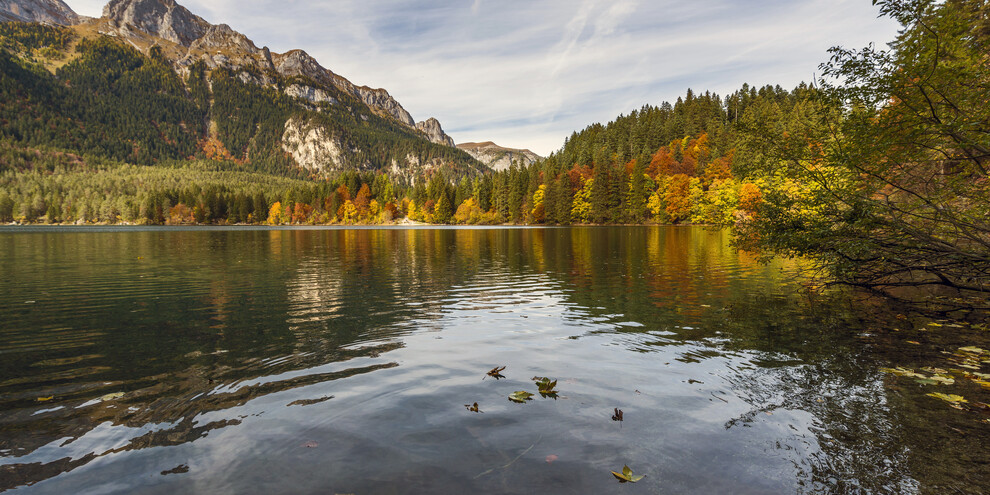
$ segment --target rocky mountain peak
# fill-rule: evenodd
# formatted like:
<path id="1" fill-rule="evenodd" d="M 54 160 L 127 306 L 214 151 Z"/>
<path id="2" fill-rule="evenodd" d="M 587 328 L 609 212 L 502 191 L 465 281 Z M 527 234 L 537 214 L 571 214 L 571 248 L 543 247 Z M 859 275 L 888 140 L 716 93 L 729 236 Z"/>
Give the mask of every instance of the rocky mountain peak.
<path id="1" fill-rule="evenodd" d="M 529 166 L 543 159 L 542 157 L 527 149 L 519 149 L 502 147 L 490 141 L 478 143 L 463 143 L 455 146 L 496 171 L 508 170 L 513 163 L 525 166 Z"/>
<path id="2" fill-rule="evenodd" d="M 445 145 L 450 147 L 454 147 L 454 140 L 444 132 L 439 121 L 434 118 L 430 118 L 425 121 L 416 124 L 416 128 L 425 134 L 430 141 L 437 144 Z"/>
<path id="3" fill-rule="evenodd" d="M 204 36 L 211 26 L 207 21 L 193 14 L 187 9 L 179 5 L 173 0 L 113 0 L 104 8 L 103 16 L 120 27 L 132 27 L 151 35 L 188 47 L 194 41 Z"/>
<path id="4" fill-rule="evenodd" d="M 273 62 L 277 71 L 284 76 L 301 76 L 308 77 L 319 82 L 326 82 L 328 71 L 319 64 L 316 59 L 311 56 L 305 51 L 296 49 L 282 54 L 273 56 Z"/>
<path id="5" fill-rule="evenodd" d="M 0 0 L 0 22 L 16 21 L 21 22 L 37 22 L 49 24 L 70 25 L 78 23 L 81 19 L 70 7 L 60 0 Z"/>

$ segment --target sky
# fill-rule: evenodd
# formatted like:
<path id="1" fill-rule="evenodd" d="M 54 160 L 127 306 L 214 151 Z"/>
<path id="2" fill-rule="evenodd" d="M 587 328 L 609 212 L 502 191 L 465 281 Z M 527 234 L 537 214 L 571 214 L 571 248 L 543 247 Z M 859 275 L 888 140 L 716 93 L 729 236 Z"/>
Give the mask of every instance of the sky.
<path id="1" fill-rule="evenodd" d="M 544 156 L 560 148 L 568 136 L 596 122 L 605 123 L 648 104 L 657 105 L 684 95 L 688 88 L 726 95 L 747 83 L 753 86 L 776 84 L 788 89 L 813 79 L 831 46 L 862 47 L 872 43 L 882 47 L 896 35 L 898 25 L 888 19 L 880 19 L 870 0 L 335 0 L 179 0 L 180 4 L 213 24 L 225 23 L 275 52 L 304 49 L 329 69 L 359 85 L 385 88 L 419 121 L 435 116 L 456 143 L 490 141 L 511 148 L 528 148 Z M 106 2 L 102 0 L 66 0 L 77 13 L 97 17 Z"/>

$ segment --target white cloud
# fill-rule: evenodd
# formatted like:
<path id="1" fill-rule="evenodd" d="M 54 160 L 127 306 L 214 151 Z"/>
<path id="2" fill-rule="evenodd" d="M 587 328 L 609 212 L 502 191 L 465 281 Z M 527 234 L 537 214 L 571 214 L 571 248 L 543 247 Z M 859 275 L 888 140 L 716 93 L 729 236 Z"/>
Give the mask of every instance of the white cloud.
<path id="1" fill-rule="evenodd" d="M 192 11 L 212 22 L 224 22 L 278 52 L 300 47 L 317 57 L 323 65 L 357 83 L 386 88 L 419 120 L 436 116 L 457 142 L 492 140 L 507 147 L 528 147 L 543 155 L 560 147 L 570 132 L 646 105 L 675 100 L 689 87 L 697 91 L 731 92 L 746 82 L 752 85 L 779 84 L 785 88 L 810 80 L 832 45 L 860 46 L 889 41 L 897 33 L 894 23 L 876 19 L 876 10 L 868 0 L 772 0 L 764 3 L 717 0 L 690 3 L 672 0 L 562 0 L 489 2 L 454 0 L 341 0 L 327 3 L 296 0 L 179 0 Z M 69 0 L 68 4 L 83 14 L 98 15 L 103 6 L 92 0 Z"/>

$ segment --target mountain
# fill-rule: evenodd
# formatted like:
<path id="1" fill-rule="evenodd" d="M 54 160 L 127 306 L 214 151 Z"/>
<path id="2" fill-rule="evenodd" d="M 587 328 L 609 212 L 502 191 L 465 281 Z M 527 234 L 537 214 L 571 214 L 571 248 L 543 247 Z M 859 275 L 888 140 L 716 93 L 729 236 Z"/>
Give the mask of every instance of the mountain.
<path id="1" fill-rule="evenodd" d="M 273 53 L 225 24 L 212 24 L 172 0 L 111 0 L 98 19 L 80 18 L 57 0 L 2 0 L 7 19 L 30 11 L 32 20 L 44 13 L 63 12 L 61 20 L 42 26 L 22 25 L 0 29 L 0 46 L 8 48 L 10 71 L 4 71 L 3 101 L 17 102 L 0 109 L 0 136 L 34 146 L 45 145 L 143 165 L 200 156 L 234 161 L 261 171 L 279 173 L 292 168 L 317 175 L 350 170 L 387 170 L 405 179 L 446 166 L 474 176 L 488 169 L 455 147 L 435 118 L 417 124 L 407 110 L 385 90 L 358 85 L 328 69 L 303 50 Z M 38 119 L 49 122 L 45 132 L 38 132 Z M 39 63 L 48 73 L 28 68 Z"/>
<path id="2" fill-rule="evenodd" d="M 540 156 L 527 149 L 517 149 L 501 147 L 490 141 L 481 143 L 466 143 L 458 144 L 456 147 L 466 152 L 476 159 L 494 170 L 499 171 L 507 170 L 514 161 L 521 166 L 527 167 L 541 160 Z"/>
<path id="3" fill-rule="evenodd" d="M 386 90 L 357 85 L 325 68 L 303 50 L 293 50 L 283 54 L 271 54 L 267 48 L 258 49 L 251 40 L 224 24 L 213 25 L 171 0 L 112 0 L 104 9 L 103 16 L 112 31 L 126 38 L 134 37 L 136 31 L 169 41 L 187 49 L 179 64 L 187 66 L 201 59 L 210 67 L 223 67 L 235 69 L 252 65 L 265 72 L 274 71 L 286 77 L 302 76 L 323 85 L 329 85 L 354 96 L 382 115 L 390 117 L 411 129 L 417 129 L 417 125 L 410 114 Z M 318 87 L 302 86 L 291 89 L 292 94 L 320 103 L 315 96 Z M 430 138 L 433 143 L 454 145 L 440 130 L 440 138 Z M 428 138 L 434 135 L 424 131 Z"/>
<path id="4" fill-rule="evenodd" d="M 0 22 L 14 21 L 23 22 L 36 22 L 49 24 L 70 25 L 79 22 L 80 18 L 70 7 L 60 0 L 0 0 Z"/>

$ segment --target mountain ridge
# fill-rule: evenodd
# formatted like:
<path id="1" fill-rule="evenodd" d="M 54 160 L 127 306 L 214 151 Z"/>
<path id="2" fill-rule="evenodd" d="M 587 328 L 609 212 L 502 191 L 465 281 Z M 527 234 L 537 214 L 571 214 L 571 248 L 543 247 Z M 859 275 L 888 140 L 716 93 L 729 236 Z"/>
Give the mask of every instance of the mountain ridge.
<path id="1" fill-rule="evenodd" d="M 15 57 L 27 57 L 27 63 L 41 63 L 59 82 L 24 81 L 26 88 L 75 83 L 56 72 L 71 66 L 77 74 L 81 64 L 99 64 L 106 75 L 132 70 L 142 64 L 123 52 L 134 50 L 178 75 L 181 87 L 169 86 L 170 98 L 195 98 L 201 116 L 189 121 L 191 113 L 159 112 L 145 124 L 175 126 L 178 133 L 199 133 L 203 142 L 197 146 L 207 155 L 247 162 L 262 156 L 271 163 L 284 162 L 282 154 L 301 168 L 321 175 L 351 169 L 364 170 L 387 169 L 407 178 L 451 163 L 478 173 L 487 168 L 457 148 L 434 117 L 417 123 L 403 106 L 385 89 L 358 85 L 324 67 L 302 48 L 274 54 L 268 47 L 259 47 L 248 37 L 225 24 L 212 24 L 173 0 L 112 0 L 103 8 L 103 18 L 79 17 L 59 0 L 0 0 L 0 13 L 15 13 L 36 12 L 26 20 L 42 19 L 41 13 L 68 10 L 59 18 L 41 22 L 69 30 L 50 39 L 61 39 L 54 53 L 43 45 L 12 52 Z M 111 155 L 120 160 L 153 161 L 188 157 L 188 143 L 179 145 L 173 135 L 154 138 L 151 130 L 143 134 L 150 141 L 128 154 L 121 144 Z M 83 114 L 69 115 L 55 105 L 45 110 L 54 118 L 76 121 L 86 130 Z M 82 131 L 64 131 L 80 135 L 74 141 L 94 150 L 102 148 Z M 7 29 L 8 37 L 34 30 L 30 25 Z M 130 69 L 105 57 L 109 49 L 115 58 L 132 60 Z M 419 139 L 452 151 L 441 151 L 408 141 Z M 158 119 L 169 115 L 178 120 L 163 123 Z M 106 85 L 90 89 L 102 92 L 112 89 Z M 106 43 L 119 43 L 124 49 L 110 48 Z M 259 88 L 230 86 L 235 82 Z M 33 136 L 29 133 L 14 132 L 14 136 Z"/>
<path id="2" fill-rule="evenodd" d="M 186 54 L 177 61 L 182 66 L 189 66 L 197 60 L 203 60 L 211 67 L 242 68 L 244 62 L 252 61 L 264 70 L 272 70 L 286 77 L 303 76 L 324 84 L 331 85 L 358 98 L 367 105 L 413 130 L 417 130 L 416 122 L 408 111 L 385 89 L 356 84 L 324 67 L 303 49 L 293 49 L 281 54 L 270 52 L 267 47 L 259 49 L 252 40 L 225 24 L 214 25 L 193 13 L 173 0 L 111 0 L 104 9 L 104 19 L 117 34 L 128 37 L 132 27 L 146 34 L 167 40 L 186 49 Z M 447 135 L 435 136 L 423 133 L 432 142 L 453 147 L 453 141 Z M 211 50 L 232 50 L 232 53 L 210 54 Z"/>
<path id="3" fill-rule="evenodd" d="M 457 144 L 456 147 L 461 150 L 466 152 L 479 161 L 496 171 L 502 171 L 511 167 L 514 162 L 521 166 L 529 166 L 543 159 L 543 158 L 530 150 L 510 148 L 500 146 L 491 141 L 484 142 L 470 142 Z"/>

